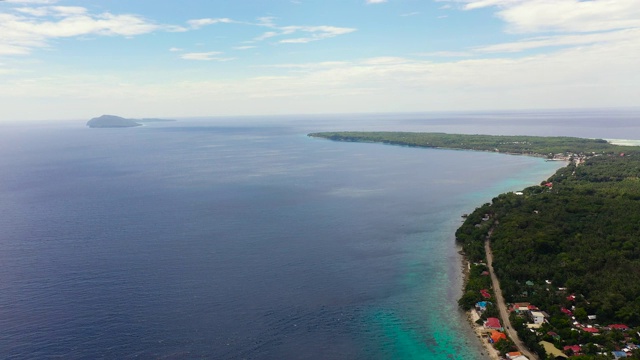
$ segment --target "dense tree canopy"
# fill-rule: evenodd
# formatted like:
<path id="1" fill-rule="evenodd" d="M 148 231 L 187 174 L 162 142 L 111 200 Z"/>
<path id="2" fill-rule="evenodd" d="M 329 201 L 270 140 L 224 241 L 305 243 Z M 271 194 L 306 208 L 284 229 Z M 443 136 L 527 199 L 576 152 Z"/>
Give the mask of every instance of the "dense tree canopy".
<path id="1" fill-rule="evenodd" d="M 455 149 L 463 149 L 483 151 L 495 151 L 507 153 L 547 156 L 570 153 L 581 154 L 606 153 L 616 153 L 627 151 L 628 147 L 613 145 L 602 139 L 589 139 L 570 137 L 507 136 L 487 135 L 474 135 L 435 133 L 389 132 L 324 132 L 308 134 L 309 136 L 326 138 L 331 140 L 361 142 L 378 142 L 388 144 L 410 146 Z"/>

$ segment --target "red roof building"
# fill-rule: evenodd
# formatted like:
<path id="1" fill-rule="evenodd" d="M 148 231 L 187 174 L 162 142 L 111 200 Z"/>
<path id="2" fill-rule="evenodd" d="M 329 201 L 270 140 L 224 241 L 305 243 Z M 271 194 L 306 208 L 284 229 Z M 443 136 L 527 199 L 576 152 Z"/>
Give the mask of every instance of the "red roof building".
<path id="1" fill-rule="evenodd" d="M 590 333 L 599 333 L 599 330 L 596 328 L 590 328 L 586 327 L 581 329 L 584 331 Z"/>
<path id="2" fill-rule="evenodd" d="M 563 307 L 562 309 L 561 307 L 561 312 L 562 312 L 567 315 L 570 316 L 572 316 L 573 315 L 571 311 L 570 310 Z"/>
<path id="3" fill-rule="evenodd" d="M 487 328 L 498 330 L 502 328 L 501 324 L 499 319 L 494 317 L 490 317 L 492 318 L 487 318 L 487 320 L 484 325 Z"/>
<path id="4" fill-rule="evenodd" d="M 621 324 L 611 324 L 613 325 L 609 325 L 609 328 L 613 330 L 623 330 L 621 331 L 629 330 L 629 327 L 627 325 Z"/>
<path id="5" fill-rule="evenodd" d="M 490 299 L 491 297 L 491 296 L 488 291 L 489 290 L 483 289 L 481 290 L 480 291 L 481 295 L 486 299 Z"/>
<path id="6" fill-rule="evenodd" d="M 569 350 L 571 350 L 573 353 L 574 354 L 580 353 L 581 349 L 579 345 L 572 345 L 570 346 L 564 346 L 564 352 L 566 352 Z"/>

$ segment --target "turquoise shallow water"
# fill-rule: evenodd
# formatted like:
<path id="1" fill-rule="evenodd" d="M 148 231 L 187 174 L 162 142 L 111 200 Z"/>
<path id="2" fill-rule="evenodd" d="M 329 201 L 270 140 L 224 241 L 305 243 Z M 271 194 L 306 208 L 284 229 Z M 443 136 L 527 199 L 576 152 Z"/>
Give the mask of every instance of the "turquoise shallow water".
<path id="1" fill-rule="evenodd" d="M 484 358 L 481 348 L 471 332 L 464 315 L 457 307 L 457 300 L 461 293 L 461 260 L 451 244 L 455 230 L 461 222 L 458 214 L 472 211 L 474 207 L 488 201 L 494 196 L 503 192 L 517 190 L 539 183 L 538 179 L 547 179 L 561 164 L 547 163 L 539 159 L 524 158 L 521 165 L 526 165 L 526 169 L 508 170 L 514 164 L 504 164 L 499 167 L 509 173 L 500 172 L 504 178 L 485 182 L 485 187 L 470 192 L 464 191 L 450 198 L 449 208 L 440 214 L 434 215 L 438 226 L 429 231 L 413 235 L 416 241 L 415 256 L 405 264 L 405 271 L 401 281 L 411 289 L 407 294 L 416 301 L 408 306 L 413 315 L 405 315 L 406 308 L 397 312 L 389 311 L 379 311 L 370 315 L 370 322 L 383 330 L 386 340 L 383 344 L 385 358 L 402 359 L 475 359 Z M 489 161 L 501 163 L 503 155 L 484 154 L 484 156 L 495 157 Z M 491 167 L 497 172 L 496 166 Z"/>
<path id="2" fill-rule="evenodd" d="M 5 359 L 57 357 L 72 359 L 116 358 L 325 359 L 482 359 L 480 347 L 455 304 L 461 292 L 460 260 L 452 237 L 463 215 L 502 191 L 511 191 L 539 182 L 560 165 L 539 159 L 474 152 L 417 149 L 369 144 L 338 143 L 305 137 L 309 125 L 272 121 L 266 123 L 203 120 L 153 125 L 132 129 L 87 129 L 80 122 L 4 126 L 0 135 L 0 210 L 5 216 L 0 219 L 0 310 L 0 325 L 4 330 L 0 350 Z"/>

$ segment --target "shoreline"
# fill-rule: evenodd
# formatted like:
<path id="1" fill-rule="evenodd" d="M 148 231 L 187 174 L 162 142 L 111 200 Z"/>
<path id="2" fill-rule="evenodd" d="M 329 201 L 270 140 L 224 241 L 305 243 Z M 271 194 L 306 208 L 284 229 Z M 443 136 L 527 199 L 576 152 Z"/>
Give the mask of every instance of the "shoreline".
<path id="1" fill-rule="evenodd" d="M 475 321 L 479 319 L 479 317 L 475 309 L 473 309 L 466 312 L 467 320 L 474 331 L 478 339 L 482 344 L 482 346 L 486 353 L 481 354 L 487 356 L 493 360 L 500 360 L 501 358 L 499 355 L 498 351 L 494 348 L 492 344 L 488 342 L 488 338 L 482 337 L 485 333 L 484 326 L 478 325 Z"/>
<path id="2" fill-rule="evenodd" d="M 495 348 L 488 340 L 487 330 L 483 326 L 476 323 L 476 322 L 480 317 L 475 309 L 471 309 L 467 311 L 464 311 L 466 319 L 471 329 L 475 334 L 478 340 L 481 344 L 484 351 L 482 355 L 492 360 L 500 360 L 504 359 Z M 470 276 L 470 268 L 471 264 L 463 250 L 461 245 L 456 244 L 457 249 L 461 259 L 462 285 L 462 294 L 464 292 Z M 553 159 L 554 161 L 563 162 L 563 168 L 571 164 L 572 162 L 565 159 Z M 533 156 L 531 157 L 544 158 L 541 156 Z M 551 174 L 545 178 L 547 179 L 554 174 Z M 508 154 L 511 155 L 522 155 L 524 154 Z M 549 161 L 549 159 L 545 159 L 545 161 Z M 528 156 L 532 155 L 524 155 Z"/>
<path id="3" fill-rule="evenodd" d="M 475 309 L 465 311 L 465 317 L 468 324 L 475 334 L 483 349 L 482 355 L 492 360 L 501 360 L 498 351 L 494 348 L 492 344 L 488 342 L 488 338 L 483 336 L 486 332 L 483 326 L 476 323 L 476 321 L 480 318 Z M 461 257 L 462 260 L 461 267 L 463 277 L 462 286 L 463 291 L 469 279 L 470 264 L 460 246 L 458 253 Z"/>

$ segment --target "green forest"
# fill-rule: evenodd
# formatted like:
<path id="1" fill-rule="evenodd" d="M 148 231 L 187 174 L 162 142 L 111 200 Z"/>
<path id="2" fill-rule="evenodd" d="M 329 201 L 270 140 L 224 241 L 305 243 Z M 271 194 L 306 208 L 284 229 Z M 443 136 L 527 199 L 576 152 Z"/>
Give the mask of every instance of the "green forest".
<path id="1" fill-rule="evenodd" d="M 551 157 L 556 154 L 573 154 L 616 153 L 628 151 L 629 147 L 613 145 L 602 139 L 588 139 L 572 137 L 550 137 L 482 135 L 449 134 L 443 133 L 385 132 L 324 132 L 308 134 L 310 136 L 339 141 L 364 142 L 373 142 L 406 146 L 484 151 L 491 151 L 516 154 Z"/>
<path id="2" fill-rule="evenodd" d="M 507 302 L 528 302 L 547 312 L 550 316 L 546 325 L 534 335 L 525 328 L 520 332 L 532 349 L 540 351 L 537 342 L 541 340 L 551 341 L 561 348 L 565 345 L 583 344 L 584 358 L 596 358 L 603 350 L 614 351 L 626 342 L 639 342 L 637 332 L 640 328 L 640 220 L 640 147 L 616 146 L 600 140 L 559 137 L 456 135 L 432 133 L 315 133 L 313 136 L 343 141 L 361 141 L 413 146 L 479 150 L 552 157 L 562 153 L 565 159 L 575 160 L 539 185 L 527 188 L 517 193 L 506 193 L 497 196 L 468 215 L 455 235 L 469 261 L 474 263 L 460 305 L 467 310 L 482 299 L 479 290 L 491 287 L 487 277 L 483 277 L 484 244 L 489 234 L 494 255 L 494 269 L 499 279 Z M 594 335 L 573 329 L 572 321 L 596 327 L 624 323 L 634 330 L 624 334 L 613 332 Z M 572 309 L 573 320 L 562 309 Z"/>

